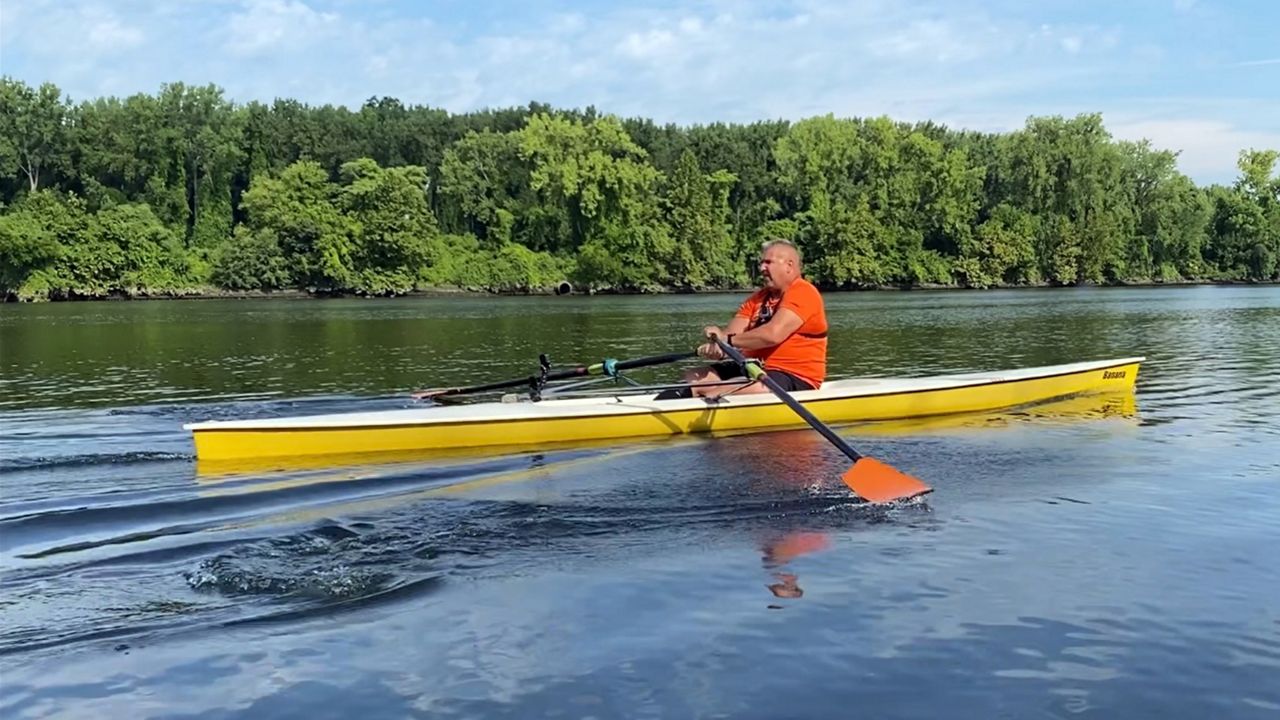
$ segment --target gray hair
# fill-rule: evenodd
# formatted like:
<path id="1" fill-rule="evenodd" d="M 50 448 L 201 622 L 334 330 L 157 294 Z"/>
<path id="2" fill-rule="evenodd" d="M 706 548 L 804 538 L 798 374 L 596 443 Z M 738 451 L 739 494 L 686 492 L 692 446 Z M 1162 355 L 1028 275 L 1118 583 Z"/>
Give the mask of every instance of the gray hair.
<path id="1" fill-rule="evenodd" d="M 762 253 L 775 246 L 782 246 L 790 248 L 796 255 L 798 268 L 803 264 L 803 254 L 797 244 L 788 239 L 780 238 L 771 238 L 762 243 L 761 248 Z"/>

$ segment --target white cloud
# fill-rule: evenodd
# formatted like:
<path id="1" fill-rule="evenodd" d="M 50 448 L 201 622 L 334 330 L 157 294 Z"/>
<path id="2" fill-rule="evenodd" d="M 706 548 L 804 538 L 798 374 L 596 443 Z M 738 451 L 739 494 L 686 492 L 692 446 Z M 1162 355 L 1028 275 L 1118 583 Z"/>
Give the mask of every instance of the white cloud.
<path id="1" fill-rule="evenodd" d="M 642 60 L 652 60 L 661 59 L 669 54 L 674 46 L 676 39 L 674 34 L 665 30 L 651 30 L 643 32 L 633 32 L 626 35 L 619 46 L 619 50 L 623 55 Z"/>
<path id="2" fill-rule="evenodd" d="M 0 2 L 0 42 L 4 43 L 2 51 L 12 59 L 16 52 L 31 52 L 38 56 L 71 56 L 83 59 L 90 55 L 104 55 L 138 47 L 145 39 L 147 33 L 135 22 L 125 22 L 111 7 L 98 3 L 64 4 L 42 0 L 28 0 L 22 3 Z"/>
<path id="3" fill-rule="evenodd" d="M 1156 148 L 1179 152 L 1178 165 L 1182 172 L 1194 178 L 1226 184 L 1236 177 L 1235 163 L 1240 151 L 1250 149 L 1280 149 L 1280 131 L 1261 131 L 1240 128 L 1229 122 L 1218 120 L 1178 119 L 1112 123 L 1107 126 L 1115 137 L 1130 140 L 1149 139 Z"/>
<path id="4" fill-rule="evenodd" d="M 573 35 L 583 31 L 587 28 L 587 23 L 586 19 L 582 14 L 576 13 L 571 13 L 554 16 L 548 27 L 551 32 L 557 34 Z"/>
<path id="5" fill-rule="evenodd" d="M 703 25 L 701 19 L 696 17 L 685 17 L 679 21 L 679 28 L 681 32 L 687 35 L 699 33 L 702 29 Z"/>
<path id="6" fill-rule="evenodd" d="M 958 50 L 961 55 L 974 56 L 979 53 L 974 52 L 958 39 L 956 33 L 945 23 L 937 21 L 924 21 L 913 23 L 901 31 L 873 40 L 868 47 L 875 56 L 882 58 L 894 58 L 912 60 L 924 59 L 928 60 L 945 59 Z"/>
<path id="7" fill-rule="evenodd" d="M 88 41 L 95 50 L 107 52 L 123 50 L 139 45 L 144 40 L 144 33 L 138 28 L 124 24 L 108 10 L 97 8 L 86 10 L 84 19 L 88 30 Z"/>
<path id="8" fill-rule="evenodd" d="M 226 49 L 233 54 L 249 55 L 293 49 L 309 44 L 321 42 L 329 32 L 339 27 L 339 16 L 335 13 L 318 12 L 298 0 L 247 0 L 243 11 L 232 14 L 226 24 Z"/>
<path id="9" fill-rule="evenodd" d="M 1280 58 L 1272 58 L 1268 59 L 1265 59 L 1239 62 L 1234 64 L 1235 67 L 1248 67 L 1280 64 Z"/>

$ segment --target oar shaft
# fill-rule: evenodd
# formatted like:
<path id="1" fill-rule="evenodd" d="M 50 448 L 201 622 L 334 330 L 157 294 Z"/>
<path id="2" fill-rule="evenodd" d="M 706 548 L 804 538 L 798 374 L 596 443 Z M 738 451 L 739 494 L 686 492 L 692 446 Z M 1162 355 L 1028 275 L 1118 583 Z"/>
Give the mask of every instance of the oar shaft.
<path id="1" fill-rule="evenodd" d="M 697 356 L 696 351 L 681 352 L 617 362 L 614 367 L 618 370 L 625 370 L 677 362 L 681 360 L 693 358 Z"/>
<path id="2" fill-rule="evenodd" d="M 751 379 L 761 381 L 779 398 L 811 426 L 854 461 L 860 460 L 863 456 L 855 450 L 842 438 L 833 431 L 787 392 L 761 368 L 751 365 L 739 351 L 716 336 L 714 339 L 724 354 L 742 366 Z M 755 372 L 750 371 L 754 366 Z"/>
<path id="3" fill-rule="evenodd" d="M 464 387 L 447 388 L 439 391 L 430 391 L 428 397 L 477 393 L 523 386 L 545 381 L 555 381 L 590 375 L 609 374 L 607 368 L 611 366 L 614 371 L 633 369 L 675 362 L 697 356 L 695 352 L 689 351 L 620 361 L 604 361 L 591 365 L 581 365 L 570 368 L 547 373 L 545 378 L 535 375 L 509 380 Z"/>
<path id="4" fill-rule="evenodd" d="M 527 385 L 537 380 L 538 376 L 531 375 L 527 377 L 472 386 L 447 389 L 437 395 L 452 395 L 483 392 Z M 549 381 L 567 379 L 588 374 L 589 368 L 585 366 L 578 366 L 573 368 L 549 373 L 545 379 Z"/>

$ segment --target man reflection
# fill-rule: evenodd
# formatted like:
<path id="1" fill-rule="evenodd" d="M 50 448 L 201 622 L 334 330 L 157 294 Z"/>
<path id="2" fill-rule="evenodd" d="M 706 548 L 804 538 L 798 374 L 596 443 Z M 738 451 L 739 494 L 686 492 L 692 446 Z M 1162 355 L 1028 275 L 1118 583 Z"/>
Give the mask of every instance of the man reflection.
<path id="1" fill-rule="evenodd" d="M 766 542 L 763 547 L 763 564 L 766 569 L 773 571 L 773 576 L 778 581 L 766 586 L 775 597 L 786 599 L 794 599 L 802 597 L 804 592 L 797 582 L 797 578 L 793 573 L 780 572 L 794 557 L 827 549 L 830 545 L 830 539 L 826 533 L 810 531 L 792 531 Z"/>
<path id="2" fill-rule="evenodd" d="M 708 450 L 713 464 L 719 467 L 750 468 L 733 481 L 737 490 L 757 500 L 777 499 L 789 504 L 837 483 L 838 473 L 829 442 L 808 429 L 755 434 L 710 446 Z M 805 529 L 798 528 L 797 515 L 773 517 L 774 526 L 763 538 L 760 546 L 763 567 L 771 573 L 775 582 L 765 585 L 776 598 L 799 599 L 804 593 L 794 573 L 786 572 L 786 567 L 794 558 L 826 549 L 832 544 L 828 533 L 812 530 L 812 523 Z"/>

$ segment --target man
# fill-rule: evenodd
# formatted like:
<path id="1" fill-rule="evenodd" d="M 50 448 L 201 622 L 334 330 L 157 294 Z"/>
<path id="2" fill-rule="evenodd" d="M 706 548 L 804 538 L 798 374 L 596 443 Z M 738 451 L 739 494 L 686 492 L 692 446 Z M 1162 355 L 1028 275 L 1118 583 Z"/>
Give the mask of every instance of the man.
<path id="1" fill-rule="evenodd" d="M 709 326 L 703 330 L 707 339 L 717 336 L 741 351 L 744 356 L 760 360 L 769 376 L 787 391 L 817 389 L 825 379 L 828 329 L 823 301 L 816 287 L 801 276 L 802 260 L 797 247 L 791 241 L 774 239 L 764 244 L 759 265 L 763 287 L 742 303 L 727 327 Z M 698 386 L 743 377 L 742 367 L 732 361 L 723 361 L 725 356 L 715 341 L 700 345 L 697 353 L 702 357 L 723 362 L 687 371 L 682 379 L 691 387 L 661 392 L 656 399 L 698 396 L 718 396 L 727 392 L 738 393 L 770 392 L 761 382 L 727 388 L 723 385 Z"/>

